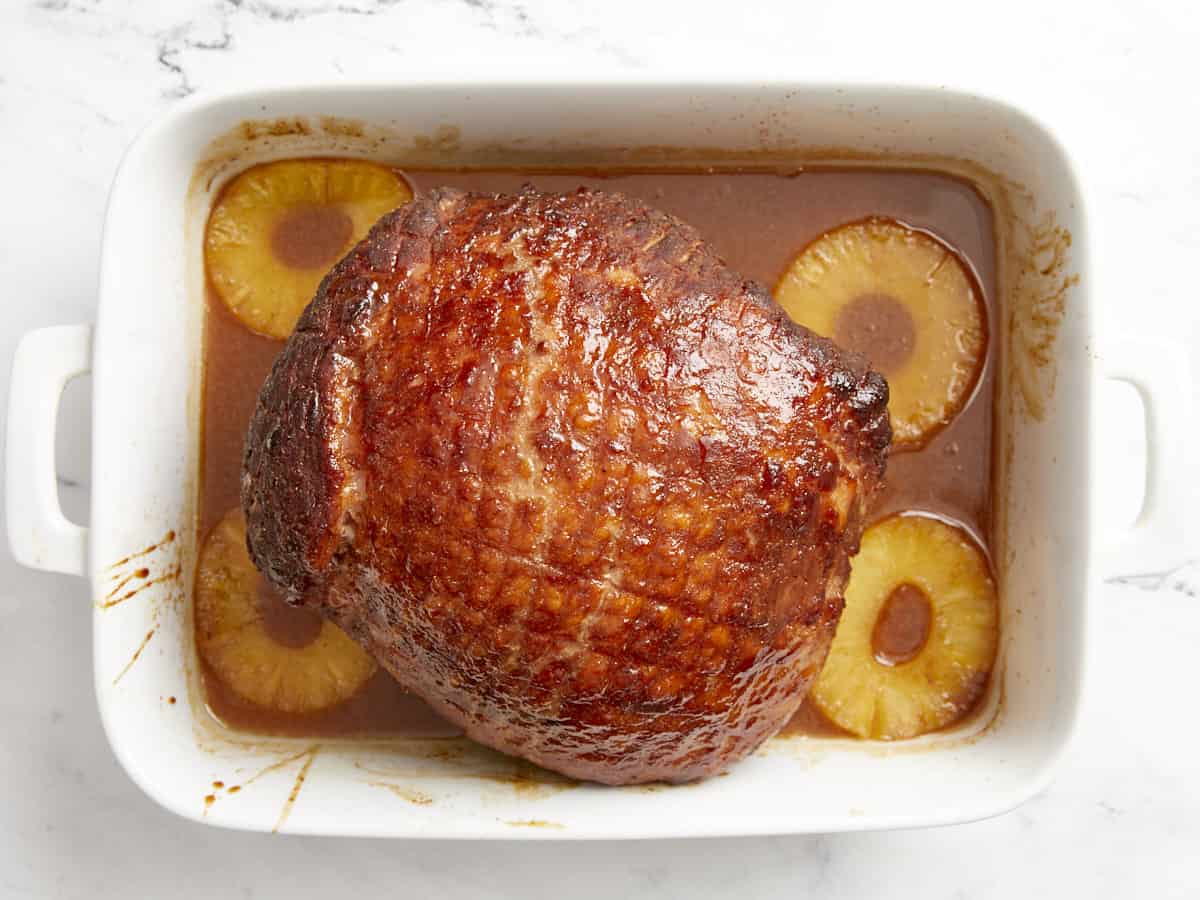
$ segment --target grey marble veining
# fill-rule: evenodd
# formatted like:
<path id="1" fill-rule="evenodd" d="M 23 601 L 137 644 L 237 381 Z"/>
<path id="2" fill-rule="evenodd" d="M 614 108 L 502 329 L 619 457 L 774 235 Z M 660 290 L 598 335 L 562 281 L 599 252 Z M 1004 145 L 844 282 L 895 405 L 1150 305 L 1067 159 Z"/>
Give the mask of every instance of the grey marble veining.
<path id="1" fill-rule="evenodd" d="M 1177 592 L 1191 598 L 1196 598 L 1200 592 L 1200 564 L 1195 560 L 1190 560 L 1182 564 L 1162 571 L 1110 576 L 1106 581 L 1113 585 L 1134 587 L 1148 592 L 1165 591 Z"/>

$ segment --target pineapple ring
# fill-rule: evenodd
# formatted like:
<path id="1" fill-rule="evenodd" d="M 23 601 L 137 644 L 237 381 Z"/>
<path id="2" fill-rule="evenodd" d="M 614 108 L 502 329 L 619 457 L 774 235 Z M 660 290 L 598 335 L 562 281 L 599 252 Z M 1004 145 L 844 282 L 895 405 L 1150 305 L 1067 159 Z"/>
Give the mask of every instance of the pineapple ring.
<path id="1" fill-rule="evenodd" d="M 845 607 L 827 660 L 813 690 L 813 701 L 832 722 L 860 737 L 889 740 L 913 737 L 949 725 L 975 705 L 985 686 L 996 656 L 998 619 L 995 589 L 983 553 L 963 531 L 934 518 L 917 515 L 901 515 L 888 518 L 864 532 L 859 553 L 853 560 Z M 883 659 L 875 648 L 877 626 L 897 589 L 915 589 L 929 602 L 929 629 L 923 641 L 914 642 L 907 659 L 893 662 Z"/>
<path id="2" fill-rule="evenodd" d="M 896 445 L 917 446 L 955 415 L 977 382 L 987 345 L 987 325 L 980 292 L 972 275 L 952 249 L 930 235 L 889 219 L 873 218 L 837 227 L 816 239 L 795 257 L 776 285 L 775 299 L 796 322 L 868 357 L 889 382 L 891 422 Z"/>
<path id="3" fill-rule="evenodd" d="M 314 640 L 302 647 L 287 647 L 273 639 L 264 626 L 264 618 L 257 599 L 258 572 L 246 551 L 246 527 L 241 511 L 234 508 L 214 527 L 201 549 L 195 589 L 195 623 L 199 653 L 218 678 L 242 698 L 254 704 L 288 713 L 312 713 L 337 704 L 353 696 L 375 672 L 376 663 L 336 625 L 323 621 Z"/>
<path id="4" fill-rule="evenodd" d="M 408 185 L 390 169 L 373 163 L 353 160 L 288 160 L 255 166 L 241 173 L 224 189 L 210 215 L 205 238 L 206 265 L 212 284 L 229 309 L 252 331 L 281 340 L 288 336 L 328 270 L 363 237 L 381 216 L 413 198 Z"/>

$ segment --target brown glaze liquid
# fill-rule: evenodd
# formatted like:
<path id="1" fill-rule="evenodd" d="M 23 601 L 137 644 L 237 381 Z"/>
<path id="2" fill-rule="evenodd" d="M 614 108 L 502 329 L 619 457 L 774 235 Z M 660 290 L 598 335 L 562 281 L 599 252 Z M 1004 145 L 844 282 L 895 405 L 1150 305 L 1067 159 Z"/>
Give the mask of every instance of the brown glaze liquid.
<path id="1" fill-rule="evenodd" d="M 335 206 L 299 207 L 281 219 L 274 229 L 271 238 L 272 252 L 279 261 L 292 268 L 303 269 L 319 268 L 328 269 L 338 260 L 338 253 L 346 244 L 353 232 L 353 222 L 348 214 Z"/>
<path id="2" fill-rule="evenodd" d="M 893 666 L 901 665 L 917 657 L 928 640 L 933 614 L 929 598 L 921 589 L 906 583 L 898 586 L 891 592 L 880 611 L 872 635 L 872 649 L 875 659 L 882 664 Z"/>
<path id="3" fill-rule="evenodd" d="M 264 576 L 259 575 L 257 582 L 257 600 L 262 619 L 262 628 L 274 642 L 286 647 L 299 649 L 310 645 L 317 639 L 325 619 L 315 610 L 295 607 L 287 603 Z"/>
<path id="4" fill-rule="evenodd" d="M 995 334 L 995 243 L 992 212 L 977 191 L 965 181 L 937 173 L 868 169 L 794 171 L 584 172 L 404 170 L 416 194 L 443 185 L 474 191 L 513 192 L 526 183 L 547 191 L 570 191 L 585 185 L 638 197 L 696 226 L 733 268 L 770 289 L 796 253 L 827 229 L 870 216 L 888 217 L 933 233 L 958 251 L 973 269 L 984 294 L 990 334 Z M 886 486 L 873 511 L 874 521 L 902 510 L 918 510 L 961 523 L 987 548 L 990 543 L 992 412 L 995 361 L 990 351 L 976 388 L 957 416 L 919 449 L 892 453 Z M 202 484 L 200 510 L 201 534 L 206 535 L 226 511 L 238 503 L 243 440 L 257 394 L 282 344 L 249 332 L 210 291 L 206 330 Z M 445 735 L 458 733 L 379 670 L 352 700 L 316 715 L 296 716 L 261 709 L 244 702 L 205 669 L 203 673 L 207 702 L 215 717 L 232 727 L 264 733 L 299 735 Z M 345 241 L 341 217 L 330 214 L 283 222 L 272 236 L 276 258 L 299 266 L 321 257 L 336 239 Z M 905 355 L 904 310 L 889 309 L 876 298 L 865 298 L 838 328 L 851 329 L 869 344 L 872 335 L 886 336 L 884 369 Z M 270 628 L 284 644 L 301 645 L 317 633 L 312 616 L 269 595 L 259 598 Z M 910 603 L 894 615 L 881 617 L 875 646 L 903 650 L 919 638 Z M 807 702 L 785 730 L 819 736 L 843 734 Z"/>
<path id="5" fill-rule="evenodd" d="M 900 369 L 911 357 L 915 345 L 916 331 L 912 316 L 899 301 L 889 295 L 873 293 L 860 296 L 844 306 L 837 317 L 831 337 L 841 346 L 864 354 L 871 360 L 873 367 L 887 377 Z"/>

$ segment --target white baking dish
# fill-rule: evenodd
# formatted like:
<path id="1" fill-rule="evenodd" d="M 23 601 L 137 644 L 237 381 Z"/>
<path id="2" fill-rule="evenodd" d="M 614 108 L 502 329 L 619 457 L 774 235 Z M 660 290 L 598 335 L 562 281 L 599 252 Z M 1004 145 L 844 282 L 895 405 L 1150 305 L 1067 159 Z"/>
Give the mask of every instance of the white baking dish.
<path id="1" fill-rule="evenodd" d="M 965 821 L 1009 809 L 1044 787 L 1070 733 L 1078 706 L 1090 564 L 1093 387 L 1097 380 L 1084 217 L 1077 182 L 1062 148 L 1041 126 L 1007 105 L 946 91 L 770 84 L 588 86 L 523 85 L 316 87 L 233 94 L 183 102 L 142 134 L 130 150 L 114 184 L 105 228 L 97 326 L 52 328 L 27 335 L 16 353 L 8 434 L 8 520 L 15 556 L 27 565 L 88 577 L 94 604 L 96 690 L 107 734 L 122 765 L 151 797 L 182 815 L 226 826 L 308 833 L 415 837 L 614 838 L 857 830 Z M 887 162 L 952 170 L 973 178 L 995 205 L 1001 242 L 1001 287 L 998 564 L 1003 606 L 1002 652 L 985 714 L 957 731 L 898 746 L 807 738 L 778 739 L 726 776 L 693 786 L 618 789 L 561 784 L 462 740 L 302 742 L 225 733 L 207 716 L 195 684 L 190 625 L 190 585 L 195 558 L 202 321 L 201 227 L 213 193 L 230 174 L 261 159 L 315 153 L 369 156 L 393 162 L 457 165 L 491 162 L 693 164 L 698 161 Z M 1165 488 L 1189 443 L 1168 438 L 1165 428 L 1190 428 L 1187 359 L 1167 344 L 1124 343 L 1111 356 L 1148 397 L 1150 476 L 1143 519 L 1120 551 L 1144 571 L 1169 558 L 1180 541 L 1160 524 L 1180 521 L 1171 506 L 1190 502 Z M 90 530 L 67 523 L 57 506 L 53 467 L 54 414 L 65 381 L 90 368 L 94 378 L 93 498 Z"/>

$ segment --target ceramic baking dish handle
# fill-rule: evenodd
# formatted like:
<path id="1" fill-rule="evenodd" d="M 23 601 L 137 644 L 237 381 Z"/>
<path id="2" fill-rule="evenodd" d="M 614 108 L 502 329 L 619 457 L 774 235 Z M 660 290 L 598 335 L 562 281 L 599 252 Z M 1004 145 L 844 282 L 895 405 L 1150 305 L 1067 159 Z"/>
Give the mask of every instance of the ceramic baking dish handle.
<path id="1" fill-rule="evenodd" d="M 1162 573 L 1200 556 L 1200 528 L 1195 527 L 1200 510 L 1200 418 L 1197 414 L 1194 374 L 1189 354 L 1181 344 L 1168 340 L 1144 338 L 1123 338 L 1112 342 L 1100 356 L 1104 377 L 1127 382 L 1139 392 L 1145 413 L 1146 467 L 1143 500 L 1139 516 L 1129 529 L 1112 531 L 1100 562 L 1100 572 L 1106 578 Z"/>
<path id="2" fill-rule="evenodd" d="M 18 562 L 26 566 L 60 573 L 84 575 L 87 569 L 87 529 L 66 519 L 58 502 L 55 455 L 56 420 L 62 393 L 69 381 L 90 371 L 92 358 L 92 325 L 83 324 L 45 328 L 25 334 L 17 348 L 13 364 L 7 422 L 6 515 L 11 551 Z"/>

